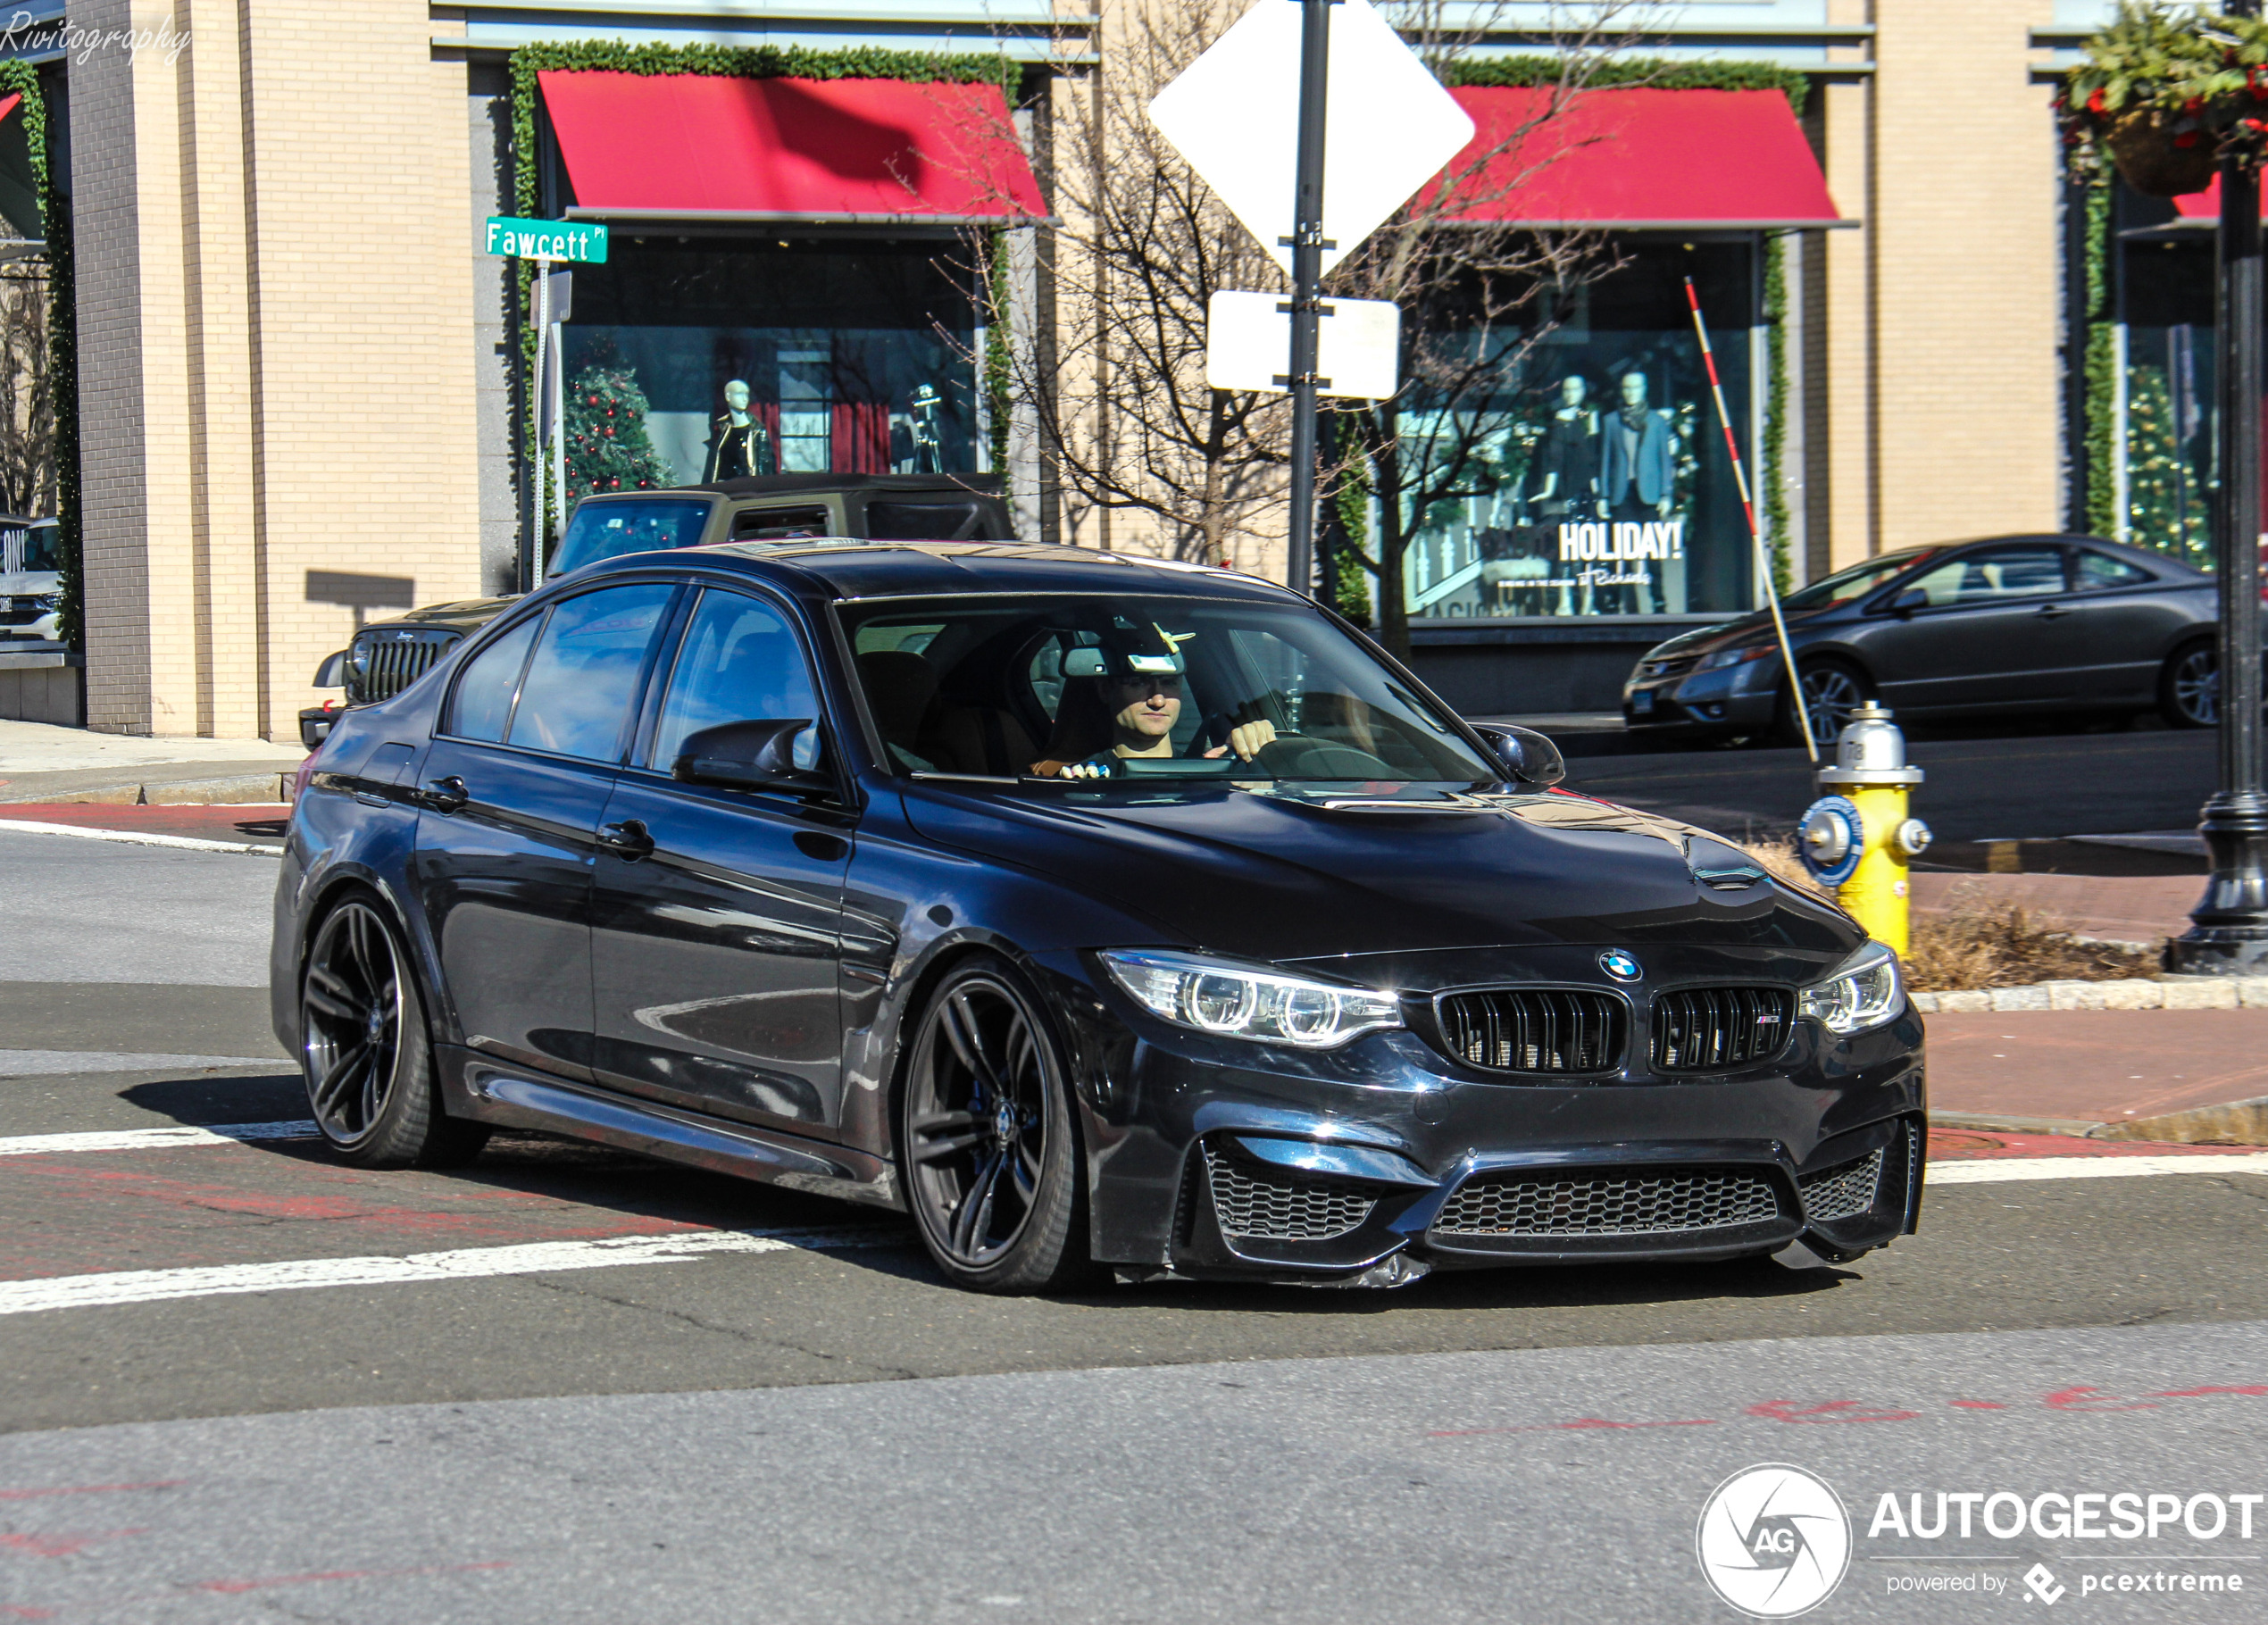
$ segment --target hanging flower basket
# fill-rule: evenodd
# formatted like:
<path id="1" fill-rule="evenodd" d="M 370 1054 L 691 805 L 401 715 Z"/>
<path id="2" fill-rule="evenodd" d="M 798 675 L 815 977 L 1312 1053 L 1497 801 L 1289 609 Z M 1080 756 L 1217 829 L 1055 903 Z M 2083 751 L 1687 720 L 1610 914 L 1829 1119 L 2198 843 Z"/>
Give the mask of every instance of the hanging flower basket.
<path id="1" fill-rule="evenodd" d="M 2216 170 L 2218 146 L 2196 128 L 2182 131 L 2163 121 L 2153 111 L 2135 109 L 2108 121 L 2102 139 L 2119 174 L 2133 190 L 2149 197 L 2172 198 L 2200 192 L 2211 183 Z"/>
<path id="2" fill-rule="evenodd" d="M 2268 21 L 2168 7 L 2160 0 L 2123 0 L 2115 21 L 2087 41 L 2087 60 L 2072 72 L 2057 107 L 2074 172 L 2098 174 L 2106 160 L 2134 190 L 2168 199 L 2204 190 L 2223 157 L 2257 166 L 2268 144 Z"/>

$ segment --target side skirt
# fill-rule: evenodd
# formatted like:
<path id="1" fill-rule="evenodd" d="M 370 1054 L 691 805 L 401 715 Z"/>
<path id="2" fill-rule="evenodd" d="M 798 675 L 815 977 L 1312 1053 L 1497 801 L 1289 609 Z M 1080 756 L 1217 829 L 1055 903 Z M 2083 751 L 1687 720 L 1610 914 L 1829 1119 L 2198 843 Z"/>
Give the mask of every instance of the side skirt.
<path id="1" fill-rule="evenodd" d="M 711 1117 L 500 1064 L 461 1046 L 436 1046 L 446 1104 L 449 1114 L 495 1125 L 546 1132 L 832 1197 L 905 1211 L 896 1168 L 890 1162 L 855 1149 Z"/>

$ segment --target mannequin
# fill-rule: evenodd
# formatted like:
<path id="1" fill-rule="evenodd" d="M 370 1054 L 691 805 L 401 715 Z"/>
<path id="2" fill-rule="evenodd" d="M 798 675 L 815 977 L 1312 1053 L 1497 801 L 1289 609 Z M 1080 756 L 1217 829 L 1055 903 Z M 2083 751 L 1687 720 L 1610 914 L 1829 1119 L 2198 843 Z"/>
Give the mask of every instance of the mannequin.
<path id="1" fill-rule="evenodd" d="M 1571 374 L 1562 380 L 1559 403 L 1547 425 L 1538 460 L 1544 480 L 1534 501 L 1543 508 L 1546 522 L 1555 523 L 1566 517 L 1586 518 L 1598 482 L 1597 413 L 1587 408 L 1588 382 L 1581 375 Z"/>
<path id="2" fill-rule="evenodd" d="M 909 404 L 912 422 L 913 472 L 937 473 L 944 471 L 938 419 L 941 402 L 938 393 L 930 383 L 917 384 L 911 395 Z"/>
<path id="3" fill-rule="evenodd" d="M 726 410 L 713 419 L 703 484 L 777 471 L 770 437 L 750 411 L 751 393 L 747 382 L 736 379 L 726 383 L 721 391 Z"/>
<path id="4" fill-rule="evenodd" d="M 1650 406 L 1648 380 L 1643 372 L 1633 371 L 1623 374 L 1620 384 L 1621 405 L 1602 427 L 1599 488 L 1609 521 L 1665 521 L 1672 517 L 1675 496 L 1673 449 L 1669 414 Z M 1651 582 L 1620 588 L 1630 612 L 1654 613 L 1655 589 Z M 1660 583 L 1663 571 L 1655 560 L 1624 563 L 1624 571 L 1644 571 Z"/>

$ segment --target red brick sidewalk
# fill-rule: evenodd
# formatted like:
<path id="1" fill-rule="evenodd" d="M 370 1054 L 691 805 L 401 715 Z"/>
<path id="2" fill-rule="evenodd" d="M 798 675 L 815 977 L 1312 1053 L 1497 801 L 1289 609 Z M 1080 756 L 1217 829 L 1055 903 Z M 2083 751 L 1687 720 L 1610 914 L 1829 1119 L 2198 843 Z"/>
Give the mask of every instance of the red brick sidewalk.
<path id="1" fill-rule="evenodd" d="M 1930 1102 L 1932 1111 L 1993 1117 L 2119 1124 L 2268 1097 L 2268 1010 L 1944 1012 L 1927 1017 Z"/>
<path id="2" fill-rule="evenodd" d="M 2011 901 L 2058 917 L 2077 934 L 2118 940 L 2153 942 L 2189 929 L 2189 912 L 2198 904 L 2205 884 L 2201 876 L 2091 876 L 2052 873 L 1984 874 L 1915 871 L 1911 877 L 1913 905 L 1918 913 L 1941 912 L 1964 897 L 1992 904 Z"/>
<path id="3" fill-rule="evenodd" d="M 51 823 L 138 834 L 156 834 L 235 843 L 279 841 L 291 808 L 286 804 L 240 804 L 134 805 L 71 803 L 22 803 L 0 804 L 0 831 L 11 822 Z"/>

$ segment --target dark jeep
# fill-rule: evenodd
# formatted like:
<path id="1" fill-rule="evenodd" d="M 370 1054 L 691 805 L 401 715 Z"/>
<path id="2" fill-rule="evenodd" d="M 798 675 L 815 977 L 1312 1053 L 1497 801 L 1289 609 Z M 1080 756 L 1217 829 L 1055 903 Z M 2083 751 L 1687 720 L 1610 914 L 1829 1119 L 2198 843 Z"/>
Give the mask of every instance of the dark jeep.
<path id="1" fill-rule="evenodd" d="M 832 537 L 894 540 L 1013 540 L 1012 526 L 997 475 L 861 475 L 806 473 L 751 477 L 700 486 L 593 495 L 577 504 L 562 543 L 546 562 L 546 579 L 625 554 L 726 543 Z M 301 740 L 311 752 L 322 743 L 339 708 L 387 699 L 415 680 L 449 648 L 516 600 L 518 594 L 422 607 L 358 629 L 349 647 L 324 660 L 313 686 L 343 688 L 343 700 L 300 712 Z"/>

